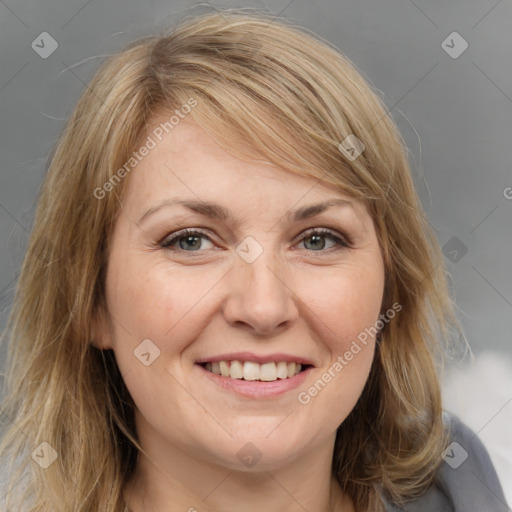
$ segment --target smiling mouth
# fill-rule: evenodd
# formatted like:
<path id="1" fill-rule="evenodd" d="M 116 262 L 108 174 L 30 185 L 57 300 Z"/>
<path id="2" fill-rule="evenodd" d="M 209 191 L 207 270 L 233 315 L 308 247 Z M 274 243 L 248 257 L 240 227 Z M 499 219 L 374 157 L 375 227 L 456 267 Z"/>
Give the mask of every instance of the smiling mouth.
<path id="1" fill-rule="evenodd" d="M 253 381 L 272 382 L 272 381 L 289 379 L 313 366 L 299 363 L 282 361 L 276 362 L 270 362 L 261 364 L 251 361 L 242 361 L 234 360 L 232 361 L 221 361 L 200 363 L 200 365 L 208 371 L 219 376 L 237 380 Z"/>

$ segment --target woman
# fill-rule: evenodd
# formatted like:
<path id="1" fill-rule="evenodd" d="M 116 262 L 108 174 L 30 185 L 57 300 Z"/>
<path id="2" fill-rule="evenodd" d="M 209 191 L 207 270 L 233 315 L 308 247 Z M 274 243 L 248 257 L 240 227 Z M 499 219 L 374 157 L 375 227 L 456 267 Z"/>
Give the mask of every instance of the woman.
<path id="1" fill-rule="evenodd" d="M 456 322 L 446 288 L 442 257 L 415 193 L 401 137 L 376 96 L 351 63 L 336 50 L 305 32 L 256 15 L 228 12 L 191 19 L 168 36 L 142 39 L 106 61 L 82 96 L 55 151 L 42 191 L 11 317 L 6 415 L 11 421 L 1 446 L 10 468 L 6 502 L 8 511 L 250 511 L 507 510 L 500 486 L 487 453 L 475 436 L 454 417 L 443 415 L 438 379 L 443 344 Z"/>

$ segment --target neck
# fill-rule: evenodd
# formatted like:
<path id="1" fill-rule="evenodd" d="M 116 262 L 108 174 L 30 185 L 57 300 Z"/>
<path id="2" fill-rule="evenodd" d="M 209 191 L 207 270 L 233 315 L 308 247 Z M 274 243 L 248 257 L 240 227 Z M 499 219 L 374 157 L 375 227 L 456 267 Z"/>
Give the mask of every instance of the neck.
<path id="1" fill-rule="evenodd" d="M 150 458 L 140 452 L 135 472 L 125 489 L 124 496 L 130 512 L 152 511 L 157 512 L 219 512 L 237 512 L 241 510 L 248 512 L 272 511 L 303 512 L 308 509 L 322 512 L 354 512 L 352 501 L 342 491 L 331 472 L 331 465 L 335 432 L 329 442 L 313 448 L 310 452 L 296 457 L 285 465 L 264 471 L 248 471 L 232 470 L 196 456 L 185 449 L 155 439 L 154 433 L 146 438 L 143 427 L 139 437 L 142 446 Z"/>
<path id="2" fill-rule="evenodd" d="M 303 512 L 307 510 L 317 510 L 323 512 L 354 512 L 353 504 L 349 497 L 343 493 L 334 477 L 322 488 L 312 488 L 309 481 L 295 482 L 286 481 L 280 471 L 256 475 L 252 473 L 244 477 L 228 471 L 224 478 L 220 478 L 216 486 L 202 488 L 202 494 L 196 489 L 183 489 L 181 482 L 166 475 L 156 479 L 139 477 L 131 480 L 125 489 L 125 499 L 129 512 L 153 511 L 158 512 L 232 512 L 243 510 L 247 512 L 276 511 Z"/>

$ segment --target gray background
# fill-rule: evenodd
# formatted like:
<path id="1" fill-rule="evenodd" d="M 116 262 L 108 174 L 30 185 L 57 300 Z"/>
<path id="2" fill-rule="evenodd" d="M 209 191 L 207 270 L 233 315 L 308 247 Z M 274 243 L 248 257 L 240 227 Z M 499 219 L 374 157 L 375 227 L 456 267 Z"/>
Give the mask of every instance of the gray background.
<path id="1" fill-rule="evenodd" d="M 489 387 L 479 400 L 456 398 L 450 403 L 483 437 L 489 423 L 512 431 L 512 381 L 493 381 L 494 369 L 512 359 L 512 275 L 510 271 L 512 227 L 512 148 L 511 139 L 512 99 L 512 6 L 510 0 L 288 0 L 264 1 L 194 3 L 189 1 L 53 0 L 30 2 L 26 0 L 0 0 L 0 45 L 1 51 L 0 102 L 2 156 L 0 178 L 0 328 L 4 327 L 31 224 L 37 192 L 44 175 L 49 152 L 79 96 L 106 54 L 119 50 L 134 38 L 161 30 L 187 15 L 204 13 L 222 7 L 260 7 L 309 28 L 345 52 L 382 97 L 400 129 L 411 152 L 410 160 L 422 201 L 444 251 L 452 277 L 453 290 L 469 343 L 476 355 L 496 353 L 468 382 L 489 382 Z M 59 43 L 55 52 L 44 60 L 30 45 L 41 40 L 40 33 L 47 32 Z M 461 48 L 459 41 L 448 36 L 456 30 L 469 46 L 458 58 L 452 58 L 443 47 L 453 46 L 452 52 Z M 501 455 L 512 452 L 510 435 L 501 447 Z M 512 365 L 501 367 L 505 380 L 512 372 Z M 465 381 L 463 374 L 454 374 L 458 383 Z M 477 414 L 472 423 L 468 411 Z"/>

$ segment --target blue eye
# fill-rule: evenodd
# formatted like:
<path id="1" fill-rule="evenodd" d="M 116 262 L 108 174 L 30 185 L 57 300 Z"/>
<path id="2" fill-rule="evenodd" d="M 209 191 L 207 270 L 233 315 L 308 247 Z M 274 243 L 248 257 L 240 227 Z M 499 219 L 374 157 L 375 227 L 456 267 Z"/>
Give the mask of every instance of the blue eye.
<path id="1" fill-rule="evenodd" d="M 188 252 L 196 252 L 196 249 L 201 246 L 201 239 L 205 239 L 211 242 L 207 234 L 198 230 L 186 229 L 179 232 L 173 236 L 166 239 L 160 244 L 162 248 L 169 248 L 173 246 L 178 242 L 179 248 L 178 250 L 184 250 Z M 188 251 L 188 248 L 192 248 L 192 251 Z"/>
<path id="2" fill-rule="evenodd" d="M 165 239 L 159 244 L 162 248 L 188 252 L 199 252 L 202 244 L 202 240 L 206 240 L 213 245 L 208 234 L 200 230 L 194 229 L 185 229 Z M 351 245 L 343 239 L 337 236 L 329 230 L 315 228 L 310 230 L 301 238 L 300 243 L 308 241 L 311 241 L 310 245 L 312 252 L 325 252 L 334 248 L 331 246 L 326 248 L 326 243 L 322 239 L 330 239 L 334 242 L 334 246 L 339 246 L 347 248 Z"/>

